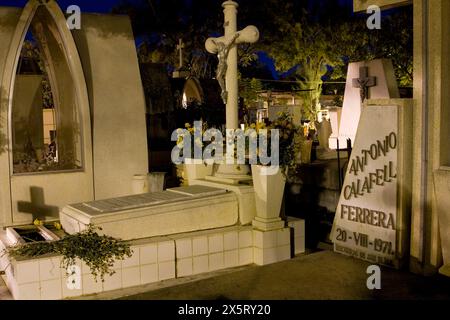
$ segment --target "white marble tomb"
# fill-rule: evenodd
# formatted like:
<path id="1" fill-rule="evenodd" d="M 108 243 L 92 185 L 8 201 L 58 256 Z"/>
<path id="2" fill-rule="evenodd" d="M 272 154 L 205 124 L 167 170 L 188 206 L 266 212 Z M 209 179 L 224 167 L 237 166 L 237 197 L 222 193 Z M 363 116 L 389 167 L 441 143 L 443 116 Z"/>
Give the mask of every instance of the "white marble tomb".
<path id="1" fill-rule="evenodd" d="M 72 234 L 86 229 L 88 223 L 102 228 L 102 232 L 108 235 L 125 240 L 144 238 L 225 227 L 235 225 L 239 221 L 238 202 L 236 195 L 223 189 L 214 188 L 205 186 L 191 186 L 168 189 L 167 191 L 128 196 L 97 201 L 85 202 L 66 206 L 60 213 L 60 220 L 65 231 Z"/>

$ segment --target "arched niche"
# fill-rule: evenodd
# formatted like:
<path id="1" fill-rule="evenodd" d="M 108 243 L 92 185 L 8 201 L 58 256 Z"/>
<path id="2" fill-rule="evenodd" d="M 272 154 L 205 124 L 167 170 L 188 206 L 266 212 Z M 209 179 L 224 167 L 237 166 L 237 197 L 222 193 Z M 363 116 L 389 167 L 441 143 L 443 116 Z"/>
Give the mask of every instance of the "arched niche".
<path id="1" fill-rule="evenodd" d="M 0 196 L 3 212 L 7 215 L 3 220 L 7 223 L 26 223 L 37 217 L 58 218 L 57 208 L 70 203 L 94 199 L 92 163 L 91 127 L 88 96 L 82 67 L 76 46 L 66 22 L 66 18 L 56 2 L 52 0 L 30 0 L 24 8 L 13 33 L 5 63 L 1 81 L 2 92 L 0 126 L 3 135 L 7 137 L 7 151 L 0 154 L 0 165 L 2 169 L 0 175 Z M 17 84 L 22 81 L 17 71 L 23 44 L 30 30 L 37 41 L 51 88 L 56 111 L 55 121 L 57 129 L 59 155 L 68 158 L 71 154 L 75 163 L 65 166 L 61 166 L 48 170 L 18 170 L 16 156 L 14 152 L 18 147 L 17 141 L 21 133 L 16 131 L 18 122 L 16 109 L 18 99 L 24 96 L 17 92 L 21 87 Z M 23 86 L 29 89 L 31 84 L 27 83 Z M 32 139 L 38 140 L 33 132 Z M 44 208 L 53 208 L 56 210 L 48 210 Z"/>
<path id="2" fill-rule="evenodd" d="M 183 107 L 185 107 L 191 102 L 195 101 L 199 103 L 203 103 L 203 96 L 204 96 L 202 88 L 199 81 L 195 78 L 188 78 L 184 84 L 183 93 L 182 99 Z"/>

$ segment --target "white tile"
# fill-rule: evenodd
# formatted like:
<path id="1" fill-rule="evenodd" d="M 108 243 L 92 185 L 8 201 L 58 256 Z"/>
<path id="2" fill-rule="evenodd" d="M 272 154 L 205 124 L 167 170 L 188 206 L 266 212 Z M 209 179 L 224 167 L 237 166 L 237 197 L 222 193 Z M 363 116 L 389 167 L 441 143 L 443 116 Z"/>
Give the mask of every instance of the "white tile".
<path id="1" fill-rule="evenodd" d="M 62 288 L 61 277 L 56 279 L 44 281 L 41 281 L 40 285 L 41 299 L 44 300 L 58 300 L 62 299 Z"/>
<path id="2" fill-rule="evenodd" d="M 110 268 L 113 270 L 120 270 L 122 267 L 123 260 L 119 259 L 116 259 L 114 262 L 112 267 Z"/>
<path id="3" fill-rule="evenodd" d="M 40 273 L 39 270 L 39 262 L 36 258 L 35 260 L 18 262 L 16 263 L 14 272 L 16 280 L 19 285 L 21 284 L 34 282 L 38 282 Z"/>
<path id="4" fill-rule="evenodd" d="M 100 277 L 94 278 L 94 276 L 90 274 L 84 274 L 82 277 L 82 287 L 83 295 L 93 294 L 95 293 L 99 293 L 103 291 L 103 285 L 102 281 Z"/>
<path id="5" fill-rule="evenodd" d="M 289 245 L 286 246 L 278 247 L 278 261 L 282 261 L 291 259 L 291 246 Z"/>
<path id="6" fill-rule="evenodd" d="M 254 263 L 258 265 L 264 265 L 264 261 L 263 250 L 264 249 L 260 248 L 255 247 L 254 250 Z"/>
<path id="7" fill-rule="evenodd" d="M 290 243 L 291 237 L 290 239 L 291 232 L 290 228 L 284 228 L 277 231 L 277 246 L 283 246 L 290 245 Z"/>
<path id="8" fill-rule="evenodd" d="M 41 259 L 39 260 L 39 264 L 40 280 L 43 281 L 56 279 L 60 279 L 62 275 L 61 260 L 60 258 L 47 258 L 45 259 Z"/>
<path id="9" fill-rule="evenodd" d="M 258 265 L 265 265 L 274 263 L 278 261 L 278 248 L 267 248 L 263 249 L 259 248 L 255 248 L 254 251 L 254 263 Z"/>
<path id="10" fill-rule="evenodd" d="M 140 271 L 141 277 L 141 284 L 145 284 L 157 282 L 158 280 L 158 265 L 156 264 L 153 264 L 149 265 L 143 265 L 140 267 L 141 273 Z"/>
<path id="11" fill-rule="evenodd" d="M 225 251 L 230 250 L 238 249 L 239 245 L 239 239 L 238 232 L 236 231 L 231 231 L 233 232 L 228 232 L 224 234 L 224 249 Z"/>
<path id="12" fill-rule="evenodd" d="M 158 262 L 172 261 L 175 260 L 175 246 L 174 241 L 170 240 L 172 241 L 168 241 L 160 242 L 158 244 Z"/>
<path id="13" fill-rule="evenodd" d="M 193 274 L 197 274 L 207 272 L 209 268 L 208 255 L 205 255 L 201 256 L 194 256 L 193 259 Z"/>
<path id="14" fill-rule="evenodd" d="M 138 247 L 133 247 L 132 250 L 133 252 L 131 257 L 129 257 L 125 258 L 122 262 L 122 268 L 126 268 L 139 266 L 140 262 L 140 248 Z"/>
<path id="15" fill-rule="evenodd" d="M 255 229 L 253 231 L 253 243 L 254 247 L 259 248 L 272 248 L 277 246 L 277 236 L 278 230 L 264 231 L 263 231 Z"/>
<path id="16" fill-rule="evenodd" d="M 203 236 L 199 237 L 193 238 L 193 256 L 198 256 L 203 255 L 208 253 L 208 240 L 206 236 Z"/>
<path id="17" fill-rule="evenodd" d="M 187 258 L 183 259 L 177 260 L 177 277 L 180 277 L 189 276 L 193 274 L 193 259 L 191 258 Z"/>
<path id="18" fill-rule="evenodd" d="M 105 275 L 105 280 L 103 283 L 103 291 L 108 291 L 113 290 L 120 289 L 122 285 L 122 270 L 117 270 L 112 276 L 108 275 Z"/>
<path id="19" fill-rule="evenodd" d="M 305 252 L 305 237 L 295 237 L 294 240 L 295 245 L 294 250 L 295 254 L 300 254 Z"/>
<path id="20" fill-rule="evenodd" d="M 291 217 L 288 217 L 288 226 L 294 229 L 294 237 L 304 237 L 305 235 L 305 220 Z"/>
<path id="21" fill-rule="evenodd" d="M 277 261 L 283 261 L 291 259 L 291 249 L 290 245 L 287 245 L 283 246 L 277 247 Z"/>
<path id="22" fill-rule="evenodd" d="M 190 238 L 184 238 L 182 239 L 178 239 L 175 241 L 176 251 L 176 258 L 178 259 L 182 259 L 190 257 L 192 257 L 192 239 Z"/>
<path id="23" fill-rule="evenodd" d="M 214 253 L 209 255 L 209 270 L 212 271 L 219 270 L 224 268 L 224 256 L 223 252 L 218 252 L 220 253 Z"/>
<path id="24" fill-rule="evenodd" d="M 140 272 L 140 268 L 141 267 L 137 266 L 136 267 L 124 268 L 122 270 L 122 288 L 124 288 L 136 286 L 140 285 L 141 279 Z"/>
<path id="25" fill-rule="evenodd" d="M 235 267 L 239 265 L 239 251 L 237 250 L 233 250 L 229 251 L 225 251 L 224 254 L 224 267 L 226 268 L 230 268 Z"/>
<path id="26" fill-rule="evenodd" d="M 83 261 L 80 262 L 80 263 L 82 270 L 82 274 L 92 274 L 90 267 Z M 117 259 L 116 259 L 110 269 L 115 270 L 120 270 L 122 267 L 123 260 Z"/>
<path id="27" fill-rule="evenodd" d="M 239 265 L 243 265 L 252 264 L 253 262 L 253 248 L 241 248 L 243 249 L 239 249 Z"/>
<path id="28" fill-rule="evenodd" d="M 156 263 L 158 259 L 157 254 L 157 246 L 155 243 L 151 244 L 150 244 L 140 247 L 140 263 L 141 265 L 152 264 Z"/>
<path id="29" fill-rule="evenodd" d="M 253 239 L 252 230 L 243 230 L 239 232 L 239 247 L 241 248 L 252 247 L 253 245 Z"/>
<path id="30" fill-rule="evenodd" d="M 216 234 L 208 236 L 208 239 L 209 253 L 213 253 L 222 252 L 224 249 L 223 238 L 223 234 Z"/>
<path id="31" fill-rule="evenodd" d="M 32 282 L 34 283 L 19 284 L 18 289 L 19 293 L 18 295 L 19 300 L 39 300 L 41 299 L 40 290 L 40 286 L 39 282 Z"/>
<path id="32" fill-rule="evenodd" d="M 158 268 L 159 279 L 160 281 L 164 280 L 171 279 L 175 278 L 175 261 L 167 261 L 165 262 L 160 262 Z"/>
<path id="33" fill-rule="evenodd" d="M 83 294 L 82 289 L 82 275 L 73 275 L 69 277 L 65 274 L 62 278 L 61 287 L 62 285 L 62 292 L 63 298 L 73 297 L 80 296 Z"/>

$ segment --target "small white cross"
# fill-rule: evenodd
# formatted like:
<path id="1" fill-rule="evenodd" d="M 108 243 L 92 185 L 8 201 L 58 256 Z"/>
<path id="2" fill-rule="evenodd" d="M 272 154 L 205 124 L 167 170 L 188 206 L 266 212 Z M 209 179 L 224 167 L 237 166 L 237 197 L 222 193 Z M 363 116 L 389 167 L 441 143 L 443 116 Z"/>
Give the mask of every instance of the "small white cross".
<path id="1" fill-rule="evenodd" d="M 179 39 L 179 42 L 176 48 L 179 53 L 179 70 L 181 70 L 183 66 L 183 50 L 185 47 L 185 46 L 182 39 Z"/>

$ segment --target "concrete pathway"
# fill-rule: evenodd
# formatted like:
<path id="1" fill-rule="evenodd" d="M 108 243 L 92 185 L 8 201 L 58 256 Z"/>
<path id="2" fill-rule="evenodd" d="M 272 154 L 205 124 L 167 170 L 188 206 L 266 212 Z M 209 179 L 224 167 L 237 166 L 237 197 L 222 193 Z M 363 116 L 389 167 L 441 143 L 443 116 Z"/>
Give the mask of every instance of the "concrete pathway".
<path id="1" fill-rule="evenodd" d="M 250 266 L 165 281 L 144 286 L 135 287 L 77 298 L 83 300 L 107 300 L 118 299 L 141 300 L 205 300 L 229 299 L 236 300 L 339 300 L 345 299 L 354 300 L 450 300 L 450 279 L 439 275 L 428 277 L 414 275 L 406 271 L 399 271 L 382 267 L 381 280 L 381 290 L 369 290 L 365 284 L 369 275 L 366 272 L 369 263 L 348 257 L 327 250 L 299 256 L 294 259 L 262 267 Z M 0 300 L 12 299 L 0 276 Z"/>
<path id="2" fill-rule="evenodd" d="M 296 300 L 309 299 L 336 299 L 369 300 L 406 299 L 450 299 L 450 279 L 442 276 L 426 277 L 414 275 L 408 272 L 382 268 L 381 279 L 382 290 L 369 290 L 365 284 L 369 275 L 365 272 L 370 264 L 365 262 L 328 251 L 321 251 L 276 264 L 260 267 L 254 266 L 228 273 L 171 287 L 162 288 L 144 293 L 122 297 L 122 299 L 234 299 L 240 300 L 253 299 L 273 299 L 278 300 L 291 299 Z"/>

